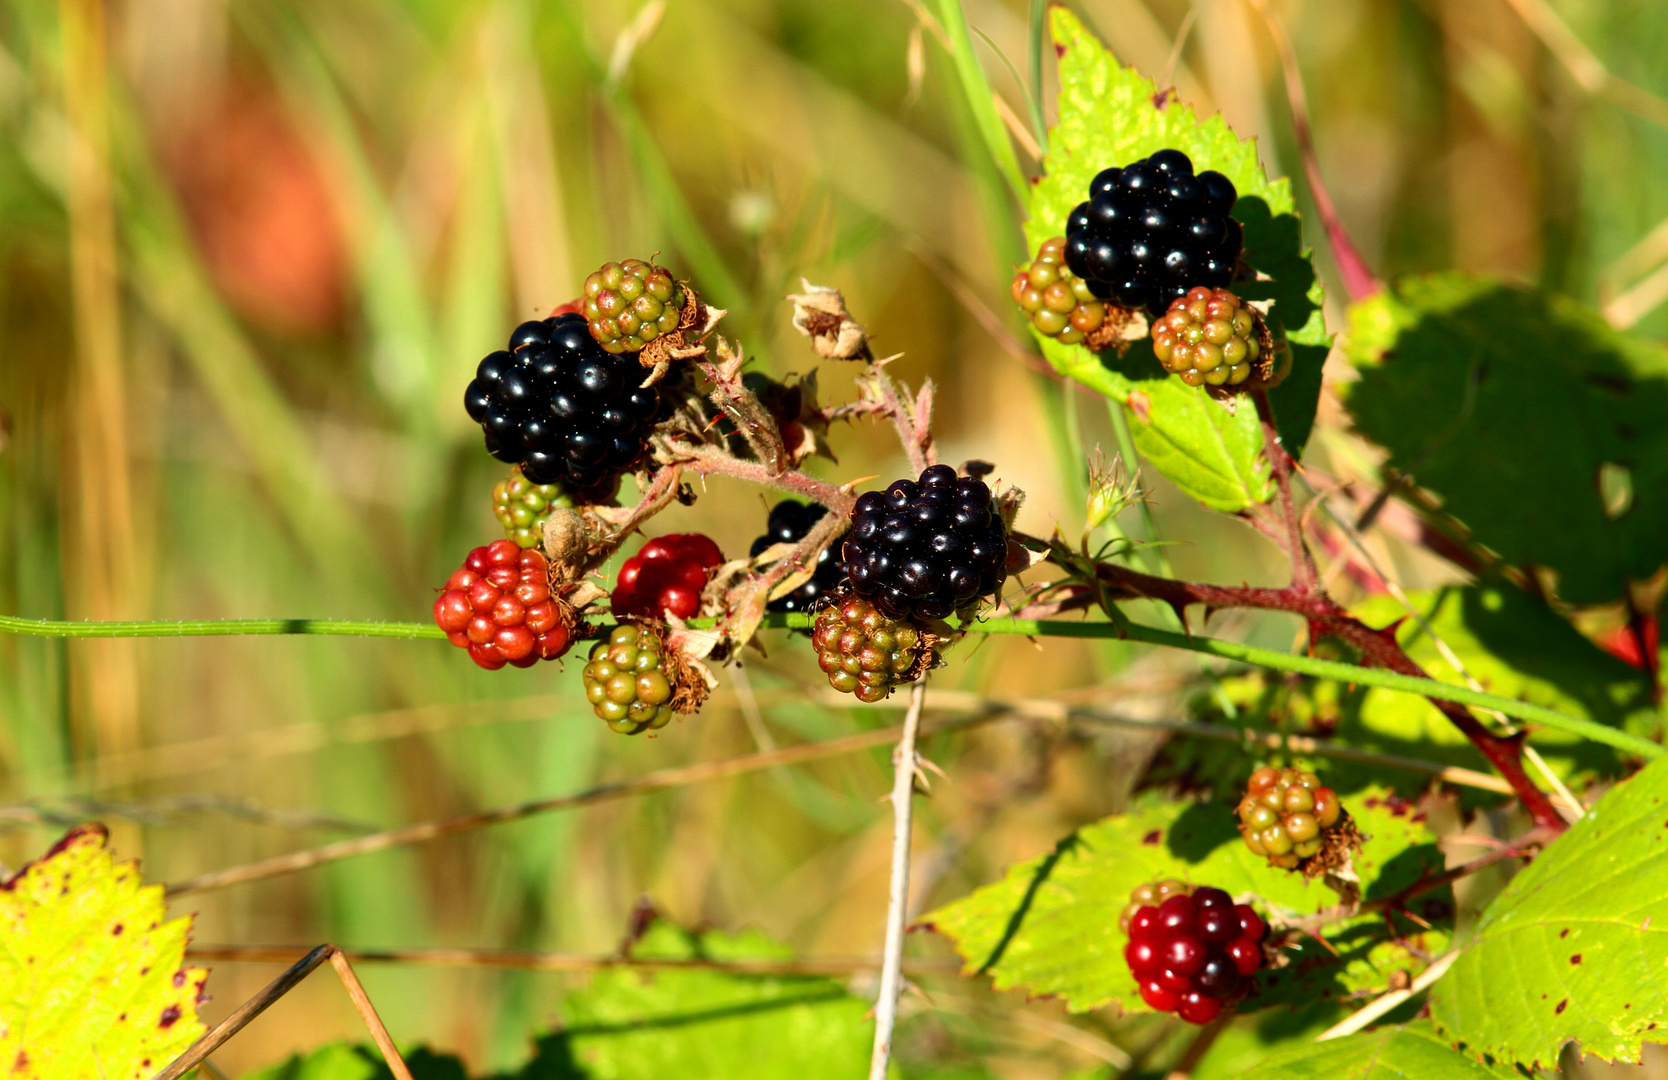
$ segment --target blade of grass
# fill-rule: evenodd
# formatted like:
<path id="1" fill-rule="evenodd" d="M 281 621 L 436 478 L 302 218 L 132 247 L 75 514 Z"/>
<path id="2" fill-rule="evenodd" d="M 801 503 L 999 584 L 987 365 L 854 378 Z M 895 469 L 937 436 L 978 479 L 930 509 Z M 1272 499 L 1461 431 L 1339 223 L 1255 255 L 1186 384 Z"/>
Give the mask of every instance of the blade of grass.
<path id="1" fill-rule="evenodd" d="M 1006 129 L 996 109 L 992 90 L 977 57 L 960 0 L 938 0 L 940 20 L 949 39 L 949 49 L 966 102 L 991 160 L 1017 200 L 1022 204 L 1026 201 L 1029 188 Z"/>

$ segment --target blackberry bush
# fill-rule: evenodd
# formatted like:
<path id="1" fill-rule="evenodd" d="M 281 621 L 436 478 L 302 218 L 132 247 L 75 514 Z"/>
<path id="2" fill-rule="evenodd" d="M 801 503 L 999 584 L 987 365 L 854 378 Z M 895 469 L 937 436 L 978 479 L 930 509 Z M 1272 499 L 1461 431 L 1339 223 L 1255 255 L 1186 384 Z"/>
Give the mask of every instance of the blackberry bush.
<path id="1" fill-rule="evenodd" d="M 587 277 L 584 286 L 583 311 L 592 337 L 607 352 L 617 354 L 637 352 L 658 338 L 677 329 L 685 298 L 685 292 L 664 269 L 636 259 L 628 259 L 621 262 L 609 262 Z"/>
<path id="2" fill-rule="evenodd" d="M 890 619 L 942 619 L 999 590 L 1005 578 L 1007 535 L 988 485 L 976 478 L 958 478 L 955 469 L 937 464 L 923 471 L 917 480 L 899 479 L 884 492 L 868 492 L 857 500 L 842 554 L 854 593 L 871 601 Z"/>
<path id="3" fill-rule="evenodd" d="M 1064 262 L 1065 237 L 1056 237 L 1042 243 L 1034 260 L 1017 272 L 1010 286 L 1012 298 L 1026 313 L 1030 324 L 1039 332 L 1067 344 L 1083 343 L 1108 322 L 1107 305 L 1091 291 L 1088 282 L 1076 275 Z"/>
<path id="4" fill-rule="evenodd" d="M 1222 1010 L 1250 990 L 1250 978 L 1264 965 L 1264 953 L 1260 943 L 1267 932 L 1264 922 L 1249 905 L 1235 904 L 1227 892 L 1211 887 L 1191 888 L 1174 879 L 1136 888 L 1119 921 L 1129 940 L 1123 953 L 1146 1004 L 1159 1012 L 1173 1012 L 1189 1023 L 1204 1025 L 1217 1018 Z"/>
<path id="5" fill-rule="evenodd" d="M 582 675 L 587 697 L 597 716 L 605 721 L 612 730 L 624 734 L 637 734 L 662 728 L 672 719 L 673 684 L 665 668 L 666 658 L 661 640 L 650 627 L 622 623 L 612 629 L 607 640 L 593 645 Z"/>
<path id="6" fill-rule="evenodd" d="M 467 649 L 473 662 L 491 671 L 508 663 L 521 668 L 565 654 L 571 643 L 574 631 L 559 601 L 549 593 L 547 561 L 538 550 L 524 550 L 513 540 L 505 539 L 471 550 L 463 566 L 451 575 L 434 605 L 434 618 L 453 644 Z"/>
<path id="7" fill-rule="evenodd" d="M 607 354 L 590 336 L 584 316 L 572 313 L 522 325 L 510 336 L 507 350 L 491 353 L 480 364 L 464 395 L 468 415 L 483 427 L 488 451 L 499 460 L 519 465 L 526 478 L 536 484 L 560 484 L 572 494 L 592 500 L 609 497 L 620 475 L 639 465 L 647 454 L 649 432 L 667 411 L 659 384 L 642 389 L 643 372 L 632 356 Z"/>
<path id="8" fill-rule="evenodd" d="M 558 484 L 535 484 L 526 478 L 519 466 L 512 466 L 509 477 L 498 482 L 493 489 L 494 514 L 505 529 L 506 536 L 523 548 L 537 547 L 540 542 L 540 527 L 552 509 L 572 507 L 573 502 Z"/>
<path id="9" fill-rule="evenodd" d="M 875 605 L 855 595 L 836 595 L 831 603 L 819 612 L 811 635 L 819 665 L 835 691 L 853 694 L 866 704 L 884 700 L 898 686 L 911 682 L 930 665 L 933 655 L 926 635 L 907 623 L 886 616 Z"/>
<path id="10" fill-rule="evenodd" d="M 1076 206 L 1067 220 L 1065 261 L 1073 273 L 1086 280 L 1092 295 L 1158 315 L 1194 287 L 1224 287 L 1233 279 L 1243 244 L 1242 228 L 1229 214 L 1238 197 L 1234 184 L 1219 172 L 1207 171 L 1194 175 L 1191 159 L 1179 151 L 1167 148 L 1126 166 L 1104 169 L 1090 183 L 1088 200 Z"/>
<path id="11" fill-rule="evenodd" d="M 755 539 L 750 549 L 750 557 L 757 557 L 773 545 L 801 541 L 816 523 L 826 515 L 828 509 L 820 504 L 807 504 L 789 499 L 777 503 L 769 513 L 766 533 Z M 819 600 L 833 591 L 845 577 L 844 563 L 837 552 L 837 543 L 821 551 L 811 578 L 791 592 L 767 603 L 767 610 L 774 612 L 804 612 L 812 610 Z"/>
<path id="12" fill-rule="evenodd" d="M 650 541 L 633 557 L 625 561 L 616 579 L 616 587 L 611 596 L 611 610 L 617 619 L 632 616 L 663 620 L 667 613 L 689 619 L 699 611 L 702 592 L 713 570 L 724 562 L 723 553 L 709 537 L 694 533 L 668 535 Z"/>

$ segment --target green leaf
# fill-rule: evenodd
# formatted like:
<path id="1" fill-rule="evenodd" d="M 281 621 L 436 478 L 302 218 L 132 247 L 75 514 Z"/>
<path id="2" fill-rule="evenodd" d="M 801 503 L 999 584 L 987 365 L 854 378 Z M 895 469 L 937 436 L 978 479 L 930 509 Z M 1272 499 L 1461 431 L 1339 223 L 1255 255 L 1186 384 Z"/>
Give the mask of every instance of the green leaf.
<path id="1" fill-rule="evenodd" d="M 597 1080 L 649 1080 L 660 1077 L 715 1077 L 741 1074 L 765 1080 L 839 1080 L 866 1073 L 873 1035 L 866 1002 L 850 994 L 840 982 L 822 977 L 767 977 L 738 975 L 715 970 L 651 970 L 615 969 L 598 974 L 587 991 L 570 996 L 563 1011 L 563 1029 L 540 1042 L 540 1060 L 572 1063 L 573 1073 L 528 1071 L 528 1077 L 581 1075 Z M 791 957 L 791 952 L 757 931 L 738 934 L 694 933 L 657 921 L 632 951 L 638 957 L 729 960 Z"/>
<path id="2" fill-rule="evenodd" d="M 106 847 L 107 833 L 101 825 L 86 825 L 75 828 L 42 857 L 0 884 L 0 1070 L 11 1080 L 146 1080 L 185 1050 L 204 1030 L 195 1010 L 208 972 L 182 966 L 191 918 L 164 921 L 163 887 L 143 885 L 135 862 L 116 864 Z"/>
<path id="3" fill-rule="evenodd" d="M 320 1047 L 304 1055 L 295 1055 L 283 1063 L 246 1075 L 242 1080 L 392 1080 L 392 1073 L 378 1050 L 371 1046 L 337 1042 Z M 437 1054 L 423 1048 L 401 1054 L 415 1080 L 466 1080 L 466 1072 L 461 1062 L 453 1056 Z"/>
<path id="4" fill-rule="evenodd" d="M 1386 1026 L 1373 1031 L 1322 1042 L 1301 1042 L 1270 1054 L 1255 1068 L 1240 1075 L 1242 1080 L 1453 1080 L 1486 1080 L 1518 1077 L 1514 1070 L 1478 1060 L 1452 1047 L 1434 1033 L 1428 1022 L 1420 1021 L 1398 1026 Z"/>
<path id="5" fill-rule="evenodd" d="M 1157 803 L 1129 814 L 1110 817 L 1067 836 L 1046 856 L 1011 868 L 1005 878 L 925 916 L 922 923 L 952 938 L 965 963 L 964 974 L 990 974 L 996 990 L 1023 989 L 1032 996 L 1059 996 L 1074 1013 L 1118 1003 L 1125 1011 L 1145 1011 L 1121 951 L 1127 941 L 1117 925 L 1120 911 L 1137 885 L 1168 877 L 1222 888 L 1239 898 L 1249 898 L 1266 917 L 1291 918 L 1331 905 L 1337 896 L 1319 884 L 1270 866 L 1243 846 L 1229 805 Z M 1408 943 L 1428 954 L 1443 947 L 1447 935 L 1435 931 L 1423 936 L 1410 927 L 1401 944 L 1387 941 L 1383 919 L 1368 918 L 1331 927 L 1324 933 L 1341 955 L 1340 959 L 1311 940 L 1298 947 L 1291 966 L 1259 977 L 1259 993 L 1252 1005 L 1307 1001 L 1386 986 L 1391 968 L 1421 967 Z M 1368 897 L 1390 893 L 1444 864 L 1422 822 L 1392 812 L 1381 800 L 1358 800 L 1346 804 L 1369 839 L 1354 864 Z"/>
<path id="6" fill-rule="evenodd" d="M 1360 431 L 1390 451 L 1389 464 L 1440 496 L 1444 509 L 1469 526 L 1475 539 L 1513 565 L 1545 567 L 1557 572 L 1559 595 L 1575 604 L 1597 604 L 1622 597 L 1625 581 L 1646 579 L 1662 565 L 1668 548 L 1668 426 L 1668 355 L 1659 344 L 1611 330 L 1597 315 L 1566 299 L 1487 278 L 1448 273 L 1399 281 L 1392 289 L 1353 307 L 1349 354 L 1362 377 L 1348 389 L 1348 404 Z M 1632 504 L 1612 520 L 1598 479 L 1607 463 L 1627 470 Z"/>
<path id="7" fill-rule="evenodd" d="M 1413 606 L 1486 692 L 1536 704 L 1644 736 L 1654 736 L 1661 727 L 1648 676 L 1599 649 L 1544 603 L 1514 588 L 1493 586 L 1477 586 L 1410 595 Z M 1370 689 L 1353 694 L 1339 733 L 1364 747 L 1478 767 L 1483 763 L 1464 736 L 1427 699 Z M 1619 765 L 1615 750 L 1551 729 L 1538 729 L 1531 738 L 1558 773 L 1571 782 L 1615 773 Z M 1465 681 L 1415 620 L 1407 619 L 1396 632 L 1399 643 L 1436 680 L 1462 685 Z M 1353 612 L 1372 626 L 1388 626 L 1407 612 L 1391 597 L 1377 597 L 1357 606 Z"/>
<path id="8" fill-rule="evenodd" d="M 1516 877 L 1484 911 L 1459 960 L 1433 988 L 1430 999 L 1433 1019 L 1445 1032 L 1477 1050 L 1535 1067 L 1555 1065 L 1564 1044 L 1579 1040 L 1584 1053 L 1611 1059 L 1637 1060 L 1647 1034 L 1668 1024 L 1668 996 L 1662 992 L 1664 970 L 1668 968 L 1668 761 L 1654 763 L 1607 794 Z"/>
<path id="9" fill-rule="evenodd" d="M 1321 315 L 1322 292 L 1304 250 L 1288 180 L 1268 181 L 1257 159 L 1254 143 L 1238 139 L 1218 116 L 1201 123 L 1191 109 L 1168 96 L 1160 98 L 1154 84 L 1118 62 L 1063 5 L 1052 11 L 1053 38 L 1060 49 L 1058 111 L 1041 177 L 1031 188 L 1026 234 L 1031 251 L 1049 237 L 1061 234 L 1071 210 L 1086 198 L 1089 181 L 1101 170 L 1171 146 L 1188 154 L 1198 169 L 1216 169 L 1233 180 L 1241 196 L 1233 212 L 1245 229 L 1247 262 L 1272 279 L 1234 286 L 1246 299 L 1273 301 L 1269 325 L 1293 350 L 1292 374 L 1269 395 L 1282 437 L 1294 454 L 1300 452 L 1312 426 L 1329 339 Z M 1132 408 L 1134 438 L 1141 453 L 1187 494 L 1216 509 L 1233 512 L 1270 499 L 1273 493 L 1254 407 L 1244 398 L 1225 405 L 1167 375 L 1143 340 L 1121 358 L 1110 352 L 1103 355 L 1038 336 L 1043 352 L 1055 369 Z"/>

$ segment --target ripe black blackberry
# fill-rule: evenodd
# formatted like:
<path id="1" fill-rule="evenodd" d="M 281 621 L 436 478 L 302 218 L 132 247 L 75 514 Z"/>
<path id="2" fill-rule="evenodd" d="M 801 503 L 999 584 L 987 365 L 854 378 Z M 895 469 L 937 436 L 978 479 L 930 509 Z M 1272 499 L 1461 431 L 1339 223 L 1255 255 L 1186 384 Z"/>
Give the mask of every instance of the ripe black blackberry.
<path id="1" fill-rule="evenodd" d="M 1232 280 L 1243 245 L 1242 227 L 1228 215 L 1238 196 L 1234 185 L 1223 174 L 1210 170 L 1194 176 L 1190 159 L 1178 150 L 1166 149 L 1126 166 L 1105 169 L 1092 180 L 1089 200 L 1075 207 L 1067 222 L 1065 259 L 1072 272 L 1087 280 L 1092 294 L 1131 308 L 1145 307 L 1154 317 L 1163 314 L 1172 302 L 1196 286 L 1225 287 Z"/>
<path id="2" fill-rule="evenodd" d="M 777 503 L 769 513 L 766 533 L 754 540 L 749 555 L 755 558 L 774 544 L 796 543 L 807 535 L 815 523 L 825 516 L 827 509 L 820 504 L 805 504 L 789 499 Z M 769 602 L 766 610 L 773 612 L 809 612 L 819 599 L 836 588 L 845 576 L 845 566 L 839 554 L 839 544 L 832 544 L 821 553 L 811 578 L 790 593 Z"/>
<path id="3" fill-rule="evenodd" d="M 996 510 L 989 487 L 980 479 L 958 478 L 954 468 L 939 464 L 924 470 L 916 481 L 901 478 L 883 492 L 869 492 L 858 498 L 842 553 L 853 592 L 871 600 L 890 619 L 941 619 L 999 589 L 1005 579 L 1007 540 L 1004 523 Z"/>
<path id="4" fill-rule="evenodd" d="M 590 499 L 608 496 L 617 477 L 637 465 L 646 453 L 648 432 L 667 410 L 658 386 L 639 388 L 644 376 L 635 354 L 610 355 L 593 340 L 583 314 L 571 313 L 520 325 L 510 337 L 507 351 L 495 352 L 483 359 L 465 393 L 465 409 L 484 429 L 488 451 L 502 462 L 519 463 L 526 478 L 536 484 L 560 484 L 572 494 Z"/>

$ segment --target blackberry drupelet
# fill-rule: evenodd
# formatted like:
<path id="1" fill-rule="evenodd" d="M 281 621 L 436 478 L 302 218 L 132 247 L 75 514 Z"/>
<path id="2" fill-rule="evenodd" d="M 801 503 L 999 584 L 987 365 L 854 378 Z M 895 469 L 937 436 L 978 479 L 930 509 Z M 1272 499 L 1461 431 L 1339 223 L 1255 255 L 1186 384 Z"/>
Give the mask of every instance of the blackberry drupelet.
<path id="1" fill-rule="evenodd" d="M 868 492 L 857 500 L 843 553 L 851 588 L 857 595 L 870 599 L 883 614 L 892 619 L 941 619 L 997 591 L 1005 579 L 1007 535 L 988 486 L 976 478 L 959 478 L 951 467 L 937 464 L 923 471 L 917 480 L 899 479 L 884 492 Z"/>
<path id="2" fill-rule="evenodd" d="M 750 548 L 750 557 L 756 557 L 773 545 L 797 542 L 805 537 L 814 525 L 826 515 L 828 509 L 820 504 L 805 504 L 791 499 L 778 502 L 769 513 L 766 533 L 755 540 Z M 773 612 L 809 612 L 818 600 L 834 590 L 845 577 L 845 566 L 839 555 L 840 544 L 836 542 L 823 550 L 819 557 L 812 577 L 790 593 L 769 602 L 766 610 Z"/>
<path id="3" fill-rule="evenodd" d="M 559 483 L 571 494 L 587 499 L 608 498 L 618 477 L 638 465 L 646 455 L 648 433 L 667 411 L 658 386 L 639 388 L 644 375 L 634 355 L 610 355 L 591 338 L 583 315 L 571 313 L 522 325 L 510 337 L 508 350 L 493 353 L 483 360 L 465 393 L 465 409 L 484 430 L 487 448 L 499 460 L 520 465 L 526 478 L 537 485 Z"/>
<path id="4" fill-rule="evenodd" d="M 640 260 L 628 259 L 621 262 L 609 262 L 587 277 L 584 286 L 583 310 L 592 336 L 609 353 L 636 352 L 661 336 L 677 329 L 684 302 L 684 292 L 666 271 Z"/>
<path id="5" fill-rule="evenodd" d="M 1224 287 L 1232 280 L 1243 245 L 1242 226 L 1228 215 L 1238 196 L 1233 184 L 1220 172 L 1208 171 L 1194 175 L 1191 161 L 1182 152 L 1168 148 L 1127 166 L 1105 169 L 1092 180 L 1088 200 L 1074 208 L 1067 222 L 1065 259 L 1072 272 L 1088 281 L 1092 295 L 1160 315 L 1194 286 Z"/>
<path id="6" fill-rule="evenodd" d="M 1156 1011 L 1173 1012 L 1188 1022 L 1202 1026 L 1217 1018 L 1226 1004 L 1246 994 L 1250 979 L 1266 959 L 1260 943 L 1266 932 L 1265 924 L 1249 905 L 1236 905 L 1225 891 L 1209 887 L 1191 888 L 1178 881 L 1168 880 L 1136 888 L 1119 921 L 1129 940 L 1124 957 L 1137 981 L 1143 1000 Z"/>

